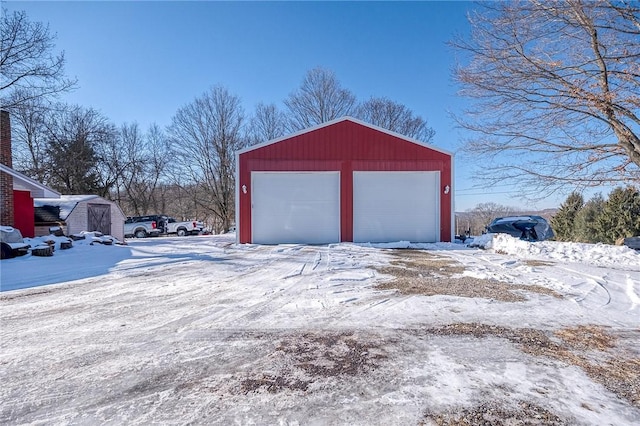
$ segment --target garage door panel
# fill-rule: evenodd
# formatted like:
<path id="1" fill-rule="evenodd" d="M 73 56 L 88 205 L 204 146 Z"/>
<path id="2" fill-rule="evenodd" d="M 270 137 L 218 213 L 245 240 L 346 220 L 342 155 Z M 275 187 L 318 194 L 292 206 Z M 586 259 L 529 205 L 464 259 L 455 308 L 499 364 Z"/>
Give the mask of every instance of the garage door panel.
<path id="1" fill-rule="evenodd" d="M 252 177 L 252 228 L 253 242 L 265 244 L 292 243 L 311 243 L 319 244 L 339 241 L 339 172 L 253 172 Z"/>
<path id="2" fill-rule="evenodd" d="M 353 219 L 354 221 L 354 242 L 384 242 L 405 240 L 415 242 L 437 242 L 437 230 L 439 229 L 438 212 L 439 207 L 438 198 L 439 177 L 438 172 L 353 172 L 354 204 Z"/>

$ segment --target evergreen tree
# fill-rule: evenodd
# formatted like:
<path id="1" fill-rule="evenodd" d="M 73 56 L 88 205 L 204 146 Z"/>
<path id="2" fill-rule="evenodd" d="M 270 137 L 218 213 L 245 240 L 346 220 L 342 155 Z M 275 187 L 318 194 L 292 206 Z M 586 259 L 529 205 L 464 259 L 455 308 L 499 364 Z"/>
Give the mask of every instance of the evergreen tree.
<path id="1" fill-rule="evenodd" d="M 597 222 L 604 209 L 605 201 L 601 194 L 597 194 L 592 198 L 586 202 L 582 209 L 576 215 L 574 223 L 574 238 L 576 242 L 591 243 L 604 242 L 604 237 L 597 227 Z"/>
<path id="2" fill-rule="evenodd" d="M 556 240 L 563 241 L 573 241 L 575 233 L 575 228 L 574 224 L 576 215 L 582 208 L 584 204 L 584 200 L 581 194 L 577 192 L 572 192 L 561 206 L 557 213 L 555 214 L 551 220 L 551 224 L 556 236 Z"/>
<path id="3" fill-rule="evenodd" d="M 47 164 L 49 179 L 46 183 L 58 191 L 65 194 L 94 194 L 102 196 L 108 196 L 109 190 L 114 183 L 113 181 L 105 183 L 101 174 L 101 163 L 110 160 L 100 155 L 105 147 L 114 143 L 117 134 L 112 124 L 98 112 L 92 109 L 78 106 L 60 104 L 52 114 L 47 118 L 45 136 L 47 141 L 46 156 L 49 160 Z"/>
<path id="4" fill-rule="evenodd" d="M 635 188 L 630 186 L 626 188 L 617 188 L 610 193 L 609 197 L 604 206 L 602 213 L 596 222 L 598 231 L 602 233 L 604 242 L 612 244 L 621 237 L 628 237 L 640 235 L 640 192 Z"/>

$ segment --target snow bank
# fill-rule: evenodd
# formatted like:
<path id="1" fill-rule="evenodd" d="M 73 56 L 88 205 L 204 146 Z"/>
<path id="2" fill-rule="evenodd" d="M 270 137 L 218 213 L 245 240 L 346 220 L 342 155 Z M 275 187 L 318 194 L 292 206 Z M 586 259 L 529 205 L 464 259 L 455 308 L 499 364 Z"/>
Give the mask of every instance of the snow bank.
<path id="1" fill-rule="evenodd" d="M 504 234 L 494 234 L 488 233 L 474 239 L 470 246 L 493 250 L 502 253 L 516 256 L 522 258 L 549 258 L 569 262 L 586 262 L 595 266 L 610 266 L 623 265 L 640 267 L 640 254 L 625 246 L 616 246 L 598 243 L 599 244 L 575 243 L 550 241 L 538 242 L 529 242 Z"/>
<path id="2" fill-rule="evenodd" d="M 467 245 L 470 247 L 475 247 L 479 248 L 488 249 L 492 248 L 493 240 L 493 233 L 488 233 L 480 236 L 474 237 Z"/>
<path id="3" fill-rule="evenodd" d="M 75 240 L 65 236 L 60 236 L 50 235 L 31 238 L 24 238 L 25 243 L 29 244 L 33 248 L 49 245 L 51 241 L 55 246 L 56 249 L 61 249 L 61 243 L 72 241 L 74 246 L 94 245 L 92 243 L 109 244 L 121 244 L 121 242 L 114 237 L 108 235 L 104 235 L 98 232 L 94 232 L 82 231 L 81 233 L 73 235 L 80 238 Z"/>

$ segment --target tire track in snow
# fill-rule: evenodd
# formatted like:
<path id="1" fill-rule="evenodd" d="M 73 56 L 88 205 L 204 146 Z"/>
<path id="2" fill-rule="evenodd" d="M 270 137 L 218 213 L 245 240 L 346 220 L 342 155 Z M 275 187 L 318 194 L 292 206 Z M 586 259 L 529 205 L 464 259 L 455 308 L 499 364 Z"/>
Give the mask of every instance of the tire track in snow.
<path id="1" fill-rule="evenodd" d="M 588 291 L 581 297 L 575 300 L 579 303 L 581 303 L 586 300 L 589 294 L 595 294 L 594 290 L 601 289 L 606 293 L 606 302 L 600 306 L 604 307 L 611 304 L 612 300 L 612 296 L 610 291 L 606 286 L 607 280 L 603 277 L 575 270 L 575 269 L 562 266 L 557 266 L 557 269 L 563 270 L 569 272 L 575 276 L 580 276 L 586 278 L 587 282 L 588 283 L 592 284 L 592 288 Z"/>
<path id="2" fill-rule="evenodd" d="M 567 291 L 574 292 L 578 290 L 580 294 L 574 294 L 575 299 L 579 304 L 583 305 L 593 297 L 598 306 L 602 308 L 609 306 L 613 302 L 617 302 L 607 285 L 612 282 L 605 277 L 582 271 L 570 267 L 559 265 L 557 259 L 547 259 L 555 263 L 555 265 L 548 265 L 549 269 L 563 271 L 557 274 L 544 273 L 544 280 L 535 283 L 558 290 L 557 286 L 549 285 L 554 281 L 561 285 Z M 443 251 L 443 254 L 447 255 L 473 270 L 481 271 L 488 274 L 493 278 L 510 282 L 517 282 L 519 273 L 508 274 L 503 272 L 513 270 L 517 272 L 514 268 L 524 260 L 512 255 L 507 258 L 502 255 L 483 253 L 479 255 L 475 252 L 451 252 Z M 580 284 L 570 284 L 571 278 L 583 279 Z M 588 291 L 581 290 L 577 287 L 585 284 L 589 285 Z M 600 269 L 600 267 L 588 265 L 592 269 Z"/>
<path id="3" fill-rule="evenodd" d="M 307 265 L 315 263 L 318 251 L 323 248 L 311 248 L 304 246 L 295 246 L 293 247 L 278 247 L 271 252 L 276 267 L 272 269 L 261 268 L 253 273 L 261 280 L 272 278 L 278 281 L 279 285 L 272 292 L 261 301 L 245 308 L 239 317 L 236 312 L 231 312 L 219 321 L 222 326 L 225 322 L 234 324 L 259 320 L 277 311 L 292 301 L 292 290 L 299 285 L 302 277 L 308 274 L 310 269 Z M 286 262 L 287 259 L 297 260 L 296 257 L 305 254 L 304 260 L 292 266 L 290 262 Z M 250 279 L 248 275 L 244 275 L 243 281 Z"/>
<path id="4" fill-rule="evenodd" d="M 633 287 L 637 287 L 636 283 L 632 280 L 629 274 L 627 274 L 626 279 L 626 294 L 631 302 L 631 308 L 628 310 L 634 310 L 640 303 L 640 298 Z"/>

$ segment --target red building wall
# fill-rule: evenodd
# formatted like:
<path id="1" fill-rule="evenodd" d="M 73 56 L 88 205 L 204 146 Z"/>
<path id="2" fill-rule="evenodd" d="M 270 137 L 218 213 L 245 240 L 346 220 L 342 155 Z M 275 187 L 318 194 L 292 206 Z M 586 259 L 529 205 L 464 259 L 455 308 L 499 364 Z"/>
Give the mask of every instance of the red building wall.
<path id="1" fill-rule="evenodd" d="M 440 241 L 451 241 L 452 190 L 444 195 L 444 187 L 452 188 L 452 160 L 451 155 L 406 140 L 350 120 L 343 120 L 278 142 L 239 154 L 239 177 L 238 188 L 246 187 L 246 193 L 239 191 L 239 215 L 239 243 L 251 243 L 251 171 L 340 171 L 341 237 L 342 241 L 353 241 L 353 171 L 440 171 Z"/>
<path id="2" fill-rule="evenodd" d="M 33 238 L 35 234 L 34 202 L 29 191 L 23 191 L 13 190 L 14 204 L 14 227 L 20 230 L 23 236 Z"/>

